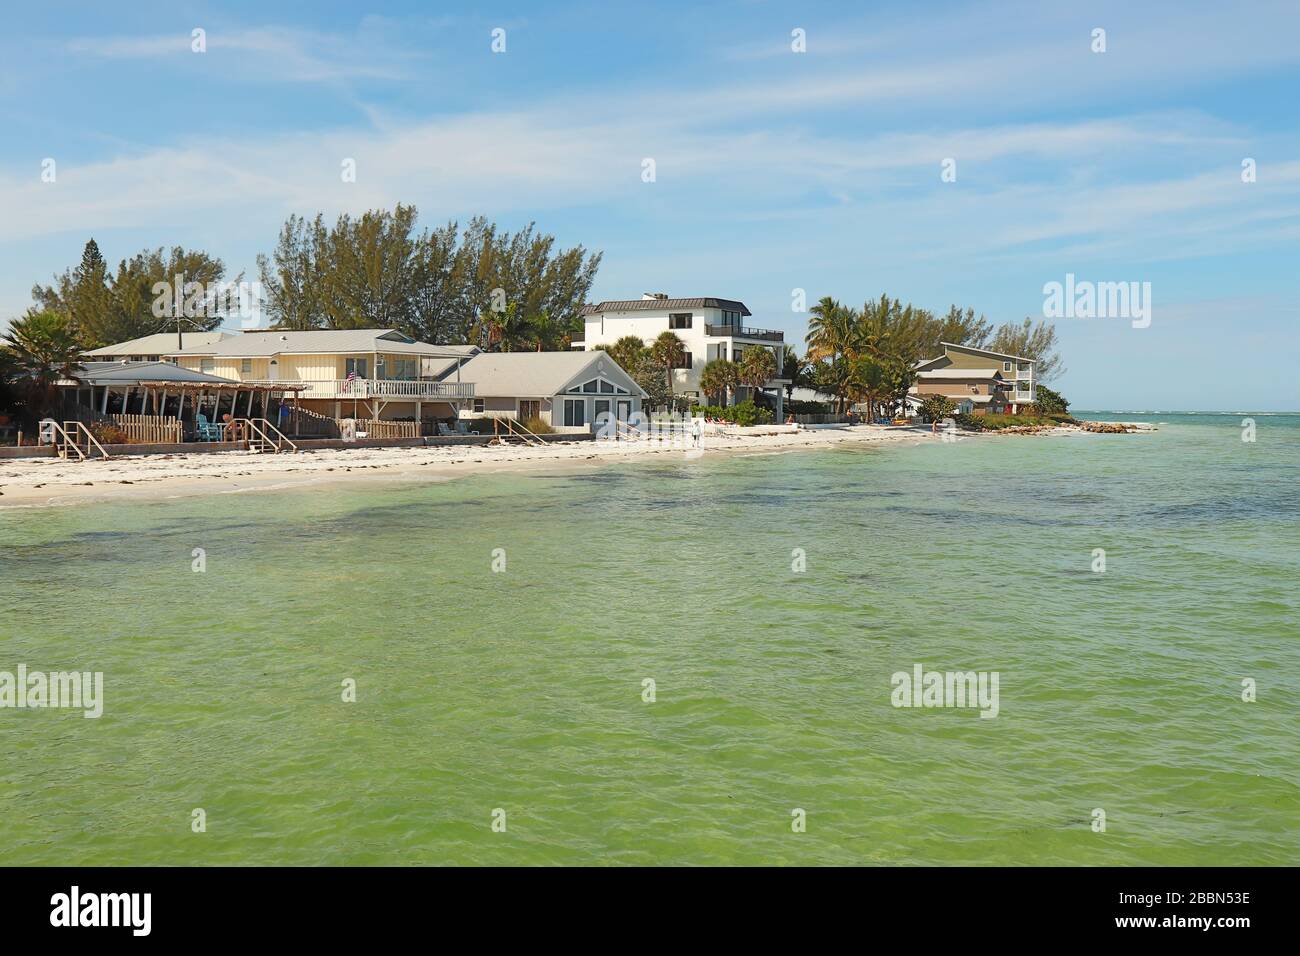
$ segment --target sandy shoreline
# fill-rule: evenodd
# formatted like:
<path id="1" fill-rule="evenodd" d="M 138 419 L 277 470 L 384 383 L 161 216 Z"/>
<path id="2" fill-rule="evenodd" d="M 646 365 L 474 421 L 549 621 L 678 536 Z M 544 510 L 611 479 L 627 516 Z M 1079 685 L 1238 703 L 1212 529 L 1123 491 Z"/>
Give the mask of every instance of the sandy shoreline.
<path id="1" fill-rule="evenodd" d="M 233 452 L 127 457 L 79 462 L 50 458 L 0 460 L 0 509 L 40 507 L 128 499 L 162 499 L 207 494 L 291 489 L 326 483 L 372 480 L 439 480 L 501 470 L 553 468 L 667 455 L 685 456 L 690 450 L 672 443 L 587 441 L 536 446 L 464 446 L 332 449 L 283 454 Z M 927 428 L 894 428 L 862 425 L 802 431 L 794 434 L 704 437 L 703 454 L 754 452 L 824 448 L 842 444 L 886 444 L 937 441 Z"/>

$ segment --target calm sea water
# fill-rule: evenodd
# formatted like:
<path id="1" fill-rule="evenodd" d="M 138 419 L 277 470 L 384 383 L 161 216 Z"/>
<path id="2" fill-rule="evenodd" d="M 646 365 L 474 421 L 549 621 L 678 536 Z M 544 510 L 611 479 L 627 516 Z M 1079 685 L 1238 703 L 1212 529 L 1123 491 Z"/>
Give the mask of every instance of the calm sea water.
<path id="1" fill-rule="evenodd" d="M 496 475 L 439 483 L 256 494 L 0 513 L 0 669 L 104 671 L 105 716 L 95 721 L 67 711 L 0 710 L 0 843 L 10 864 L 447 864 L 561 863 L 1294 864 L 1300 861 L 1300 597 L 1300 417 L 1256 415 L 1257 441 L 1242 442 L 1241 416 L 1121 416 L 1162 423 L 1154 435 L 1002 439 L 602 466 L 575 474 Z M 913 667 L 999 672 L 1000 711 L 892 708 L 890 676 Z M 206 573 L 192 572 L 192 548 L 206 549 Z M 191 832 L 193 809 L 206 811 L 207 833 Z M 791 832 L 794 809 L 806 810 L 807 832 Z M 1243 678 L 1257 682 L 1257 701 L 1242 702 Z M 357 702 L 341 701 L 343 680 L 356 680 Z M 791 572 L 793 549 L 806 552 L 806 572 Z M 1094 548 L 1106 549 L 1106 572 L 1092 571 Z M 1092 831 L 1094 809 L 1106 811 L 1106 833 Z M 496 548 L 505 549 L 505 572 L 491 572 Z M 506 832 L 491 829 L 495 809 L 505 810 Z M 655 702 L 642 701 L 645 679 L 655 680 Z"/>

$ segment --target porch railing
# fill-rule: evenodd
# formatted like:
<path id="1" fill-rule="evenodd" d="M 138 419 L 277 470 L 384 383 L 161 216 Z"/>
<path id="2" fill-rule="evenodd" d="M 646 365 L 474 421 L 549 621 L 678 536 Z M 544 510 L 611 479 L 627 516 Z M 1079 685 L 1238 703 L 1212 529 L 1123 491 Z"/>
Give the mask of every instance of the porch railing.
<path id="1" fill-rule="evenodd" d="M 302 399 L 353 399 L 383 398 L 399 400 L 443 400 L 475 397 L 473 383 L 439 382 L 416 380 L 363 379 L 344 380 L 310 380 L 287 383 L 307 387 L 299 394 Z M 272 381 L 262 380 L 251 384 L 280 384 Z"/>
<path id="2" fill-rule="evenodd" d="M 709 336 L 725 336 L 775 342 L 784 342 L 784 333 L 779 330 L 762 329 L 738 326 L 705 324 L 705 333 Z"/>

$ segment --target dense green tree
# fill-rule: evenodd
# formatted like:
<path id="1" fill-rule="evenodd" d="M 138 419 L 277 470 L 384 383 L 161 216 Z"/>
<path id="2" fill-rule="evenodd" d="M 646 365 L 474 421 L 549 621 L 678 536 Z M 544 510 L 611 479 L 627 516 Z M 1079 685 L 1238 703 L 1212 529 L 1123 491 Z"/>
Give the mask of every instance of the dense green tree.
<path id="1" fill-rule="evenodd" d="M 115 273 L 110 275 L 94 239 L 88 242 L 78 266 L 55 277 L 53 286 L 36 285 L 31 292 L 36 306 L 28 313 L 55 312 L 67 317 L 71 333 L 85 350 L 163 331 L 175 326 L 176 298 L 184 313 L 182 318 L 187 328 L 214 329 L 224 322 L 224 304 L 204 296 L 224 283 L 225 267 L 221 260 L 200 251 L 181 248 L 145 250 L 120 263 Z M 242 275 L 230 281 L 242 281 Z"/>
<path id="2" fill-rule="evenodd" d="M 601 258 L 580 247 L 558 250 L 554 236 L 539 234 L 532 222 L 516 233 L 502 231 L 482 217 L 473 218 L 462 232 L 456 223 L 416 233 L 416 207 L 399 205 L 392 211 L 374 210 L 355 218 L 344 215 L 328 228 L 319 215 L 310 222 L 294 215 L 286 222 L 272 257 L 259 256 L 259 272 L 273 324 L 287 328 L 395 327 L 421 340 L 451 344 L 471 342 L 487 349 L 554 349 L 566 347 L 581 327 L 580 312 Z"/>
<path id="3" fill-rule="evenodd" d="M 640 364 L 648 350 L 643 340 L 635 335 L 627 335 L 621 337 L 604 350 L 618 365 L 627 372 Z"/>
<path id="4" fill-rule="evenodd" d="M 701 371 L 700 388 L 706 397 L 719 400 L 715 402 L 706 402 L 706 404 L 717 404 L 723 406 L 728 405 L 729 395 L 739 383 L 739 369 L 736 363 L 724 358 L 710 360 Z"/>
<path id="5" fill-rule="evenodd" d="M 12 322 L 0 341 L 5 354 L 3 367 L 11 389 L 21 397 L 27 410 L 35 417 L 47 414 L 54 408 L 57 395 L 56 383 L 60 380 L 77 380 L 81 347 L 74 332 L 71 320 L 66 314 L 52 311 L 43 311 L 29 314 Z"/>
<path id="6" fill-rule="evenodd" d="M 1069 402 L 1058 392 L 1044 385 L 1035 383 L 1035 390 L 1036 404 L 1041 415 L 1069 415 Z"/>
<path id="7" fill-rule="evenodd" d="M 738 370 L 738 383 L 758 392 L 775 375 L 777 363 L 772 350 L 764 346 L 750 345 L 743 350 Z"/>

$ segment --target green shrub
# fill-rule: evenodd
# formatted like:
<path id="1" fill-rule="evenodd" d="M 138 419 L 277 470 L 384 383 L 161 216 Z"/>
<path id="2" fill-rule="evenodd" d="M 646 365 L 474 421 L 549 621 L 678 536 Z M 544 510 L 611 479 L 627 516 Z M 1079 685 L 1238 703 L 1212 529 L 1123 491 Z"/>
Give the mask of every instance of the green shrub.
<path id="1" fill-rule="evenodd" d="M 951 399 L 943 395 L 931 394 L 922 395 L 921 404 L 918 410 L 918 415 L 925 423 L 941 422 L 945 419 L 953 416 L 957 406 Z"/>
<path id="2" fill-rule="evenodd" d="M 1027 415 L 1004 415 L 988 414 L 977 418 L 984 430 L 1000 430 L 1013 427 L 1026 426 L 1053 426 L 1059 423 L 1055 418 L 1046 416 Z"/>
<path id="3" fill-rule="evenodd" d="M 724 408 L 717 406 L 692 406 L 691 411 L 694 416 L 722 420 L 742 426 L 769 424 L 773 422 L 773 414 L 771 410 L 748 399 L 736 405 Z"/>

